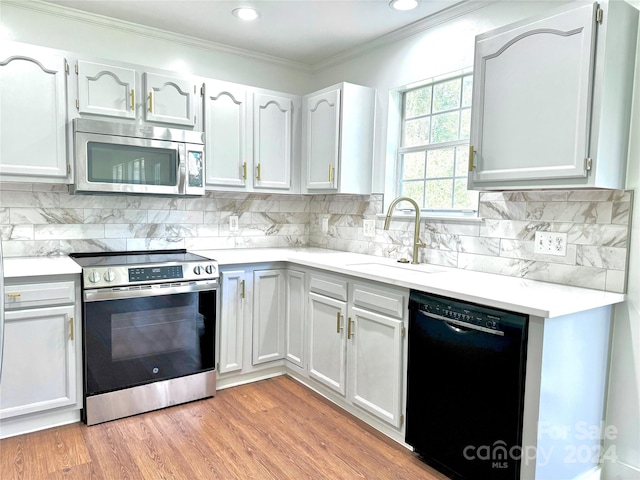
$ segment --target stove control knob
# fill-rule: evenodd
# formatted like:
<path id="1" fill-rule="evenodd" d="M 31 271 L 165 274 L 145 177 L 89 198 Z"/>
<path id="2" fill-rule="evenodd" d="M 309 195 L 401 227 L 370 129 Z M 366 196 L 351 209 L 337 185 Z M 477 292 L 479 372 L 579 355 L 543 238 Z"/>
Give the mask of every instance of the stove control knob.
<path id="1" fill-rule="evenodd" d="M 100 273 L 95 270 L 93 270 L 88 276 L 89 281 L 92 283 L 96 283 L 100 281 L 101 280 L 101 276 Z"/>
<path id="2" fill-rule="evenodd" d="M 114 272 L 110 269 L 106 271 L 104 275 L 104 280 L 107 282 L 112 282 L 115 280 L 115 276 Z"/>
<path id="3" fill-rule="evenodd" d="M 210 264 L 211 265 L 207 265 L 205 268 L 206 273 L 210 275 L 215 273 L 215 268 L 214 266 Z"/>
<path id="4" fill-rule="evenodd" d="M 199 275 L 202 273 L 202 267 L 198 265 L 196 266 L 195 266 L 193 270 L 194 274 Z"/>

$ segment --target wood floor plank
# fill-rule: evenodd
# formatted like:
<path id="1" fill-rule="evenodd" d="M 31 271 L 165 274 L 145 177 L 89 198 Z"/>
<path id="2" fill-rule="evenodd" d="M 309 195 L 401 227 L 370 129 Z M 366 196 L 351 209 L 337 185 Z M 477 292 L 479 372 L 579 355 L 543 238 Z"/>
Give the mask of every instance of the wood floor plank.
<path id="1" fill-rule="evenodd" d="M 161 480 L 271 480 L 336 480 L 353 479 L 448 480 L 445 476 L 433 470 L 409 451 L 290 377 L 283 376 L 219 391 L 215 397 L 89 427 L 81 423 L 6 439 L 0 441 L 0 479 L 5 480 Z"/>

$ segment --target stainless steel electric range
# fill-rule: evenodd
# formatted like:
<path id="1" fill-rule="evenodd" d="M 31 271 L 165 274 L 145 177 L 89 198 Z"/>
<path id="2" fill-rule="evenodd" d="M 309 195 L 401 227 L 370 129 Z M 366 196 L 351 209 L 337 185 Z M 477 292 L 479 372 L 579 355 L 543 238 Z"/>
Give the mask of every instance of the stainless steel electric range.
<path id="1" fill-rule="evenodd" d="M 158 251 L 91 253 L 81 253 L 69 255 L 82 267 L 84 408 L 82 418 L 90 425 L 216 395 L 215 353 L 216 301 L 219 273 L 216 261 L 181 250 Z"/>

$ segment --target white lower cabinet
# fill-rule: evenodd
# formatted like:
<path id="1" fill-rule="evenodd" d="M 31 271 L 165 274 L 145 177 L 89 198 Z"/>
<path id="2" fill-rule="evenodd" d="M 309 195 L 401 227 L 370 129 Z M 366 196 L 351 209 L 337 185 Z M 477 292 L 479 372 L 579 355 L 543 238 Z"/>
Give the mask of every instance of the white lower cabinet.
<path id="1" fill-rule="evenodd" d="M 309 376 L 319 381 L 333 390 L 343 395 L 346 395 L 346 338 L 344 326 L 347 312 L 346 302 L 310 292 L 309 297 L 309 319 L 310 341 L 309 364 Z"/>
<path id="2" fill-rule="evenodd" d="M 220 338 L 218 372 L 224 373 L 242 370 L 243 366 L 243 355 L 245 312 L 245 293 L 246 289 L 245 270 L 230 270 L 220 272 L 220 303 L 219 334 Z"/>
<path id="3" fill-rule="evenodd" d="M 287 270 L 272 264 L 254 267 L 221 269 L 219 299 L 219 325 L 218 370 L 220 374 L 232 373 L 237 374 L 245 374 L 277 363 L 285 358 L 285 329 L 287 314 Z"/>
<path id="4" fill-rule="evenodd" d="M 403 394 L 404 378 L 403 373 L 408 297 L 408 291 L 359 281 L 348 282 L 342 278 L 311 273 L 309 300 L 309 376 L 345 397 L 347 401 L 399 429 L 402 424 Z"/>
<path id="5" fill-rule="evenodd" d="M 81 406 L 81 332 L 76 300 L 77 281 L 44 282 L 40 283 L 13 283 L 9 279 L 5 291 L 5 327 L 3 368 L 0 386 L 0 415 L 2 434 L 5 436 L 24 432 L 18 422 L 23 421 L 30 425 L 30 429 L 46 428 L 46 424 L 39 425 L 37 415 L 44 414 L 51 417 L 52 412 L 68 412 L 76 410 L 78 420 Z M 6 420 L 11 420 L 12 425 L 7 427 Z M 64 424 L 63 420 L 55 421 Z"/>
<path id="6" fill-rule="evenodd" d="M 286 274 L 286 299 L 285 306 L 286 310 L 285 323 L 285 357 L 289 367 L 296 367 L 302 370 L 305 366 L 304 360 L 305 356 L 305 327 L 307 295 L 306 294 L 306 273 L 294 270 L 288 270 Z"/>
<path id="7" fill-rule="evenodd" d="M 284 334 L 285 322 L 285 270 L 279 269 L 255 271 L 253 275 L 253 351 L 252 361 L 253 365 L 264 363 L 284 358 L 284 348 L 285 338 Z"/>

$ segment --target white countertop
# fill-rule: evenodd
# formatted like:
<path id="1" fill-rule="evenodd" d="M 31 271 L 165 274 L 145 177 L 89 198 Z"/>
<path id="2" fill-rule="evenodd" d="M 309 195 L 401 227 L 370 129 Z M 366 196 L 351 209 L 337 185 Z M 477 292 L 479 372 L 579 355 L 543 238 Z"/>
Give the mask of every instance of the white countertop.
<path id="1" fill-rule="evenodd" d="M 451 297 L 456 299 L 546 318 L 550 318 L 623 302 L 626 295 L 614 293 L 505 276 L 455 269 L 424 264 L 420 265 L 400 264 L 394 260 L 382 257 L 316 248 L 266 248 L 259 249 L 202 250 L 192 252 L 217 260 L 222 267 L 263 263 L 284 262 L 369 280 Z M 29 257 L 5 258 L 4 271 L 5 278 L 29 277 L 52 275 L 81 274 L 81 267 L 68 256 L 54 257 Z"/>
<path id="2" fill-rule="evenodd" d="M 56 275 L 79 274 L 82 272 L 81 267 L 69 257 L 65 256 L 60 256 L 56 257 L 12 257 L 4 259 L 4 278 L 30 277 Z"/>
<path id="3" fill-rule="evenodd" d="M 551 318 L 623 302 L 626 295 L 621 294 L 492 274 L 428 265 L 400 264 L 394 260 L 382 257 L 316 248 L 272 248 L 261 249 L 207 250 L 192 252 L 217 260 L 220 266 L 278 262 L 286 262 L 393 285 L 451 297 L 456 299 L 547 318 Z"/>

